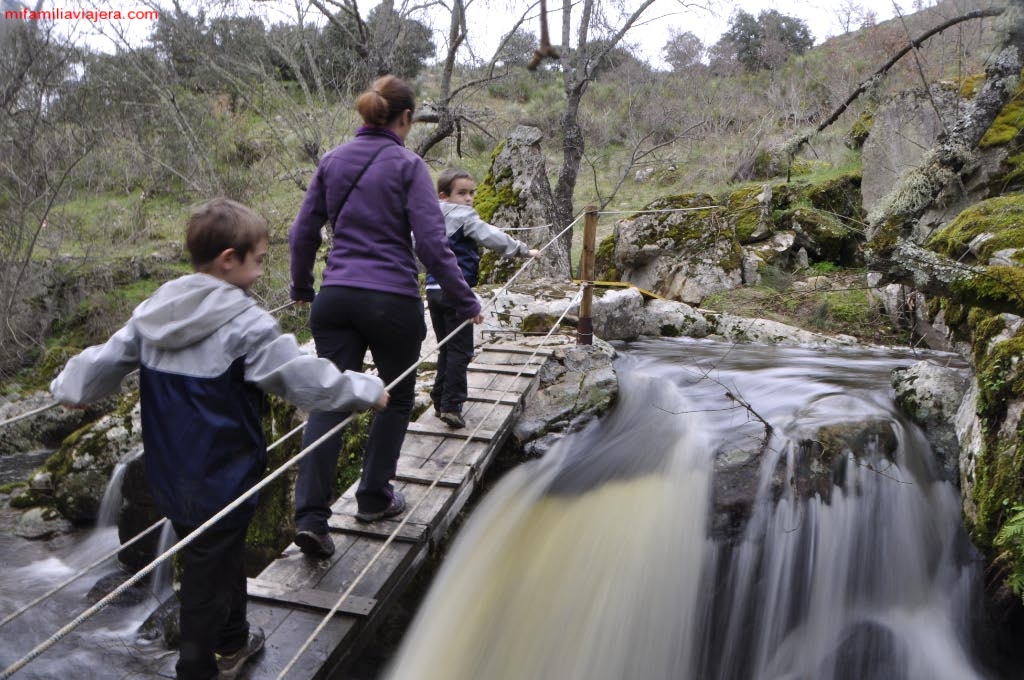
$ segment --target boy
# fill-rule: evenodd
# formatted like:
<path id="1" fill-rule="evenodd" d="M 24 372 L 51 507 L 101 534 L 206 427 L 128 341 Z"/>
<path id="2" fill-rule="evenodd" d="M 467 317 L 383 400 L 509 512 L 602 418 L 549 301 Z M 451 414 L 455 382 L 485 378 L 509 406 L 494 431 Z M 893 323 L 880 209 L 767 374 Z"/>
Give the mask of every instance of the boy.
<path id="1" fill-rule="evenodd" d="M 498 228 L 483 221 L 473 207 L 476 183 L 466 170 L 450 168 L 441 172 L 437 180 L 437 188 L 450 246 L 470 287 L 477 285 L 480 258 L 479 245 L 483 245 L 503 256 L 538 257 L 540 252 L 507 235 Z M 474 338 L 472 325 L 467 324 L 439 350 L 436 376 L 431 395 L 437 417 L 454 429 L 466 427 L 461 410 L 467 396 L 467 368 L 473 354 Z M 438 285 L 428 273 L 426 284 L 428 307 L 435 336 L 438 341 L 443 339 L 463 322 Z"/>
<path id="2" fill-rule="evenodd" d="M 269 237 L 266 221 L 241 203 L 219 197 L 200 206 L 189 217 L 186 242 L 195 273 L 168 282 L 135 309 L 130 320 L 104 344 L 88 348 L 71 360 L 50 386 L 57 401 L 78 406 L 116 392 L 127 373 L 140 368 L 140 395 L 146 472 L 157 507 L 171 522 L 179 537 L 184 537 L 253 486 L 263 474 L 267 457 L 261 422 L 265 391 L 282 396 L 303 409 L 343 410 L 385 405 L 388 397 L 379 378 L 347 371 L 341 374 L 331 362 L 302 353 L 292 335 L 282 334 L 276 322 L 247 292 L 262 273 Z M 257 503 L 253 496 L 182 549 L 183 565 L 180 593 L 180 655 L 176 667 L 178 680 L 203 680 L 235 677 L 247 660 L 262 649 L 265 634 L 246 620 L 245 535 Z"/>

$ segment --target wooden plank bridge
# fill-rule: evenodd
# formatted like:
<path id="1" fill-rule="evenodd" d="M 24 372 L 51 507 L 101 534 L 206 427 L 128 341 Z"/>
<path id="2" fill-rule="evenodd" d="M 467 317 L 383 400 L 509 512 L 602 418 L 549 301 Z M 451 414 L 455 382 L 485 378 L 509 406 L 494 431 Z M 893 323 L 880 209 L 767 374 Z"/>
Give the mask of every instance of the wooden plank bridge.
<path id="1" fill-rule="evenodd" d="M 468 373 L 469 399 L 462 410 L 468 427 L 452 431 L 428 410 L 410 424 L 399 462 L 396 486 L 406 496 L 409 517 L 392 542 L 380 551 L 405 516 L 364 525 L 355 521 L 355 484 L 334 503 L 329 526 L 337 549 L 332 558 L 317 560 L 304 556 L 294 544 L 255 578 L 249 580 L 249 619 L 267 634 L 266 648 L 242 676 L 257 680 L 274 679 L 292 662 L 287 679 L 345 677 L 345 671 L 372 637 L 392 602 L 400 595 L 472 495 L 487 468 L 508 437 L 515 416 L 534 387 L 536 374 L 552 350 L 539 345 L 531 347 L 504 340 L 479 346 Z M 293 658 L 348 588 L 379 552 L 381 553 L 304 653 L 293 664 Z"/>

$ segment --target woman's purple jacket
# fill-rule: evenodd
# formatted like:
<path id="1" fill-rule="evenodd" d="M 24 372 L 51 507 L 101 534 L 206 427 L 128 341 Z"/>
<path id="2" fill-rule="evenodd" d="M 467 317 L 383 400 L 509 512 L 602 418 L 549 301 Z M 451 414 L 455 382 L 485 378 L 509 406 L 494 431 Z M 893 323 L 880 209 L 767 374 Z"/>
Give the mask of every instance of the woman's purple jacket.
<path id="1" fill-rule="evenodd" d="M 289 233 L 291 256 L 291 298 L 311 302 L 315 296 L 313 266 L 321 240 L 320 229 L 326 222 L 333 226 L 333 247 L 328 255 L 322 285 L 355 287 L 420 298 L 416 256 L 439 283 L 462 319 L 469 319 L 480 313 L 480 305 L 464 278 L 448 243 L 444 220 L 428 169 L 422 159 L 405 147 L 399 137 L 385 127 L 363 126 L 352 140 L 333 149 L 323 156 Z M 359 179 L 341 207 L 347 189 L 377 150 L 381 150 Z"/>

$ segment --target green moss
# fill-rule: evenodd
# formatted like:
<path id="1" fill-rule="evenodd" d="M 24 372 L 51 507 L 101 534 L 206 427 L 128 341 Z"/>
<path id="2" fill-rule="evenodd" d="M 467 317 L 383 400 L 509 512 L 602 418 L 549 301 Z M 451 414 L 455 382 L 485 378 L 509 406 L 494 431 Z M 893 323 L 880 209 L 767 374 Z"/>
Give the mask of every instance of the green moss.
<path id="1" fill-rule="evenodd" d="M 1008 312 L 1020 315 L 1024 314 L 1024 269 L 1011 266 L 989 266 L 982 272 L 972 274 L 954 281 L 951 287 L 955 299 L 967 305 Z"/>
<path id="2" fill-rule="evenodd" d="M 972 74 L 965 77 L 962 81 L 959 90 L 960 96 L 966 99 L 972 99 L 980 89 L 986 80 L 986 74 L 982 72 L 980 73 Z"/>
<path id="3" fill-rule="evenodd" d="M 373 416 L 373 411 L 365 411 L 356 415 L 343 432 L 342 450 L 339 456 L 338 470 L 336 480 L 336 490 L 339 495 L 360 478 L 363 460 L 363 455 L 368 437 Z"/>
<path id="4" fill-rule="evenodd" d="M 512 189 L 512 176 L 511 168 L 506 167 L 498 174 L 494 175 L 494 162 L 504 148 L 504 141 L 497 145 L 492 153 L 488 170 L 483 180 L 478 184 L 473 206 L 484 221 L 490 222 L 498 208 L 504 205 L 519 205 L 519 192 Z"/>
<path id="5" fill-rule="evenodd" d="M 972 205 L 963 211 L 943 229 L 932 236 L 926 244 L 929 249 L 960 261 L 969 251 L 968 246 L 972 240 L 983 234 L 989 235 L 988 239 L 975 246 L 978 261 L 986 263 L 993 252 L 1009 248 L 1024 248 L 1024 195 L 1016 194 L 992 198 Z"/>
<path id="6" fill-rule="evenodd" d="M 763 191 L 763 187 L 752 186 L 738 189 L 725 196 L 724 201 L 727 213 L 733 220 L 735 227 L 737 240 L 741 243 L 750 243 L 752 235 L 759 225 L 761 211 L 757 196 Z"/>
<path id="7" fill-rule="evenodd" d="M 259 507 L 248 529 L 246 544 L 250 575 L 256 575 L 289 544 L 294 533 L 293 510 L 290 492 L 293 480 L 289 475 L 283 475 L 259 491 Z M 293 428 L 296 421 L 296 408 L 274 395 L 268 395 L 263 420 L 264 437 L 269 444 L 278 440 Z M 301 436 L 293 435 L 268 452 L 267 470 L 275 470 L 297 453 L 301 447 Z"/>
<path id="8" fill-rule="evenodd" d="M 24 492 L 11 498 L 9 503 L 12 508 L 19 509 L 26 509 L 34 507 L 44 507 L 52 504 L 52 498 L 38 494 L 30 490 L 26 489 Z"/>
<path id="9" fill-rule="evenodd" d="M 619 281 L 619 275 L 614 263 L 615 241 L 614 234 L 611 234 L 604 238 L 598 246 L 595 256 L 595 275 L 597 280 L 612 281 Z"/>
<path id="10" fill-rule="evenodd" d="M 979 148 L 984 149 L 1007 144 L 1013 141 L 1021 132 L 1024 127 L 1024 80 L 1022 78 L 1017 91 L 1004 106 L 979 143 Z"/>
<path id="11" fill-rule="evenodd" d="M 550 329 L 558 322 L 558 317 L 547 314 L 536 313 L 530 314 L 523 318 L 521 329 L 524 333 L 542 333 L 546 332 Z"/>
<path id="12" fill-rule="evenodd" d="M 0 494 L 11 494 L 18 489 L 27 487 L 27 483 L 23 481 L 16 481 L 0 485 Z"/>
<path id="13" fill-rule="evenodd" d="M 859 220 L 863 220 L 864 216 L 861 198 L 861 186 L 862 176 L 860 170 L 856 170 L 810 184 L 803 195 L 813 208 L 829 213 L 835 216 Z"/>
<path id="14" fill-rule="evenodd" d="M 849 148 L 856 149 L 861 149 L 869 135 L 874 123 L 874 116 L 872 110 L 866 108 L 860 115 L 851 128 L 846 137 L 846 143 Z"/>

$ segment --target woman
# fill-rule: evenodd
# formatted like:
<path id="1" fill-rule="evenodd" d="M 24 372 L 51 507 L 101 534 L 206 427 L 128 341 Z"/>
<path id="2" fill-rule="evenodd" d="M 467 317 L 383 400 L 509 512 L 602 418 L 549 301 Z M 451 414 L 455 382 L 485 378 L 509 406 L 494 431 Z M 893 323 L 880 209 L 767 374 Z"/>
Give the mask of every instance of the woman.
<path id="1" fill-rule="evenodd" d="M 328 152 L 320 162 L 289 235 L 291 254 L 292 300 L 311 303 L 310 324 L 318 355 L 329 359 L 341 369 L 360 371 L 368 348 L 382 380 L 388 385 L 417 361 L 426 330 L 414 252 L 454 302 L 461 318 L 482 323 L 481 307 L 461 273 L 447 242 L 444 221 L 425 162 L 403 145 L 412 125 L 415 102 L 410 86 L 394 76 L 384 76 L 358 98 L 355 105 L 365 124 L 352 140 Z M 391 486 L 414 401 L 415 371 L 392 388 L 387 408 L 374 416 L 364 454 L 362 476 L 357 492 L 358 520 L 368 522 L 398 515 L 405 509 L 405 498 Z M 296 543 L 305 554 L 323 557 L 333 554 L 334 545 L 327 528 L 341 438 L 338 432 L 300 461 L 296 490 Z M 302 445 L 306 448 L 343 420 L 347 413 L 324 412 L 311 414 Z M 313 267 L 325 221 L 333 226 L 333 240 L 319 294 L 314 293 Z"/>

